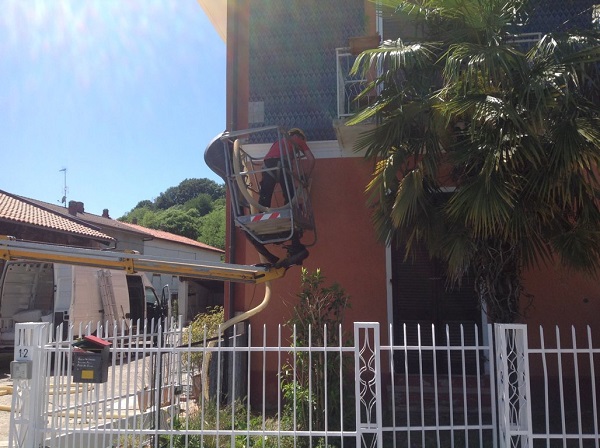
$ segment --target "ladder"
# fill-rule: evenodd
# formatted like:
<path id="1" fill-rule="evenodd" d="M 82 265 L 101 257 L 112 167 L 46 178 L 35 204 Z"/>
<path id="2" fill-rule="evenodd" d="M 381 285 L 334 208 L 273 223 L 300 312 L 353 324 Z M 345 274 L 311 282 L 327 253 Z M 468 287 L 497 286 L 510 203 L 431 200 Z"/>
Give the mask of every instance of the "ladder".
<path id="1" fill-rule="evenodd" d="M 113 288 L 111 272 L 103 269 L 98 271 L 98 282 L 100 294 L 103 306 L 104 316 L 104 321 L 109 323 L 108 333 L 111 334 L 114 323 L 118 318 L 118 311 Z"/>

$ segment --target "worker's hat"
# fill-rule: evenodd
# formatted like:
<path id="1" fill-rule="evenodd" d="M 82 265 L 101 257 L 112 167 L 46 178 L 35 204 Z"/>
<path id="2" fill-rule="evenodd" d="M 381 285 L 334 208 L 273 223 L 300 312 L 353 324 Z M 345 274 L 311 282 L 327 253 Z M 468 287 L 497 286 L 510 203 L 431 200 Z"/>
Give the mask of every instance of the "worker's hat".
<path id="1" fill-rule="evenodd" d="M 290 136 L 294 135 L 298 135 L 306 141 L 307 140 L 306 137 L 305 133 L 299 128 L 293 128 L 289 130 L 288 133 Z"/>

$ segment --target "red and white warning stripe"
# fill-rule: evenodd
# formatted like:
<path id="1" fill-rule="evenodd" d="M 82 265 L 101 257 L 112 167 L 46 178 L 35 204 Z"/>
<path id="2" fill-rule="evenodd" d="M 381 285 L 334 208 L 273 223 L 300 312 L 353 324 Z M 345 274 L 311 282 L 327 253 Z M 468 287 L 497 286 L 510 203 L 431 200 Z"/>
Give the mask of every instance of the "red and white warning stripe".
<path id="1" fill-rule="evenodd" d="M 253 222 L 257 222 L 264 221 L 272 219 L 276 219 L 280 217 L 280 213 L 278 212 L 275 212 L 271 213 L 265 213 L 253 216 L 251 221 Z"/>

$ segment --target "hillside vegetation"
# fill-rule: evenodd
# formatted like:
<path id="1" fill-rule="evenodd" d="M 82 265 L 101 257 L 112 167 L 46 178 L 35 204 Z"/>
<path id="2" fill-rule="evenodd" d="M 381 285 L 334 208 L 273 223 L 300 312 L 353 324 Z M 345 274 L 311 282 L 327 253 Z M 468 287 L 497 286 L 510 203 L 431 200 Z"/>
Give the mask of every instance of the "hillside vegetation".
<path id="1" fill-rule="evenodd" d="M 221 249 L 225 248 L 225 186 L 205 178 L 200 179 L 186 179 L 177 186 L 169 188 L 153 200 L 142 200 L 134 208 L 118 220 L 125 222 L 134 223 L 149 228 L 165 231 L 199 241 Z"/>

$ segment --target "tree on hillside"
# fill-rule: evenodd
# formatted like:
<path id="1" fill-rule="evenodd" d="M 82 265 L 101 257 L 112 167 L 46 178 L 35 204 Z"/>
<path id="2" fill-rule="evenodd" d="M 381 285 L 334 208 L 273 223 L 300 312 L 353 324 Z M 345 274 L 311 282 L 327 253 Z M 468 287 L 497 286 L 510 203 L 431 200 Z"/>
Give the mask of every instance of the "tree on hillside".
<path id="1" fill-rule="evenodd" d="M 211 212 L 200 218 L 200 223 L 201 221 L 199 240 L 207 244 L 221 249 L 225 249 L 225 231 L 226 209 L 225 200 L 219 200 L 214 202 L 214 207 Z"/>
<path id="2" fill-rule="evenodd" d="M 200 234 L 200 215 L 197 210 L 193 209 L 185 210 L 182 206 L 177 206 L 159 212 L 155 214 L 152 220 L 148 222 L 150 228 L 158 229 L 195 240 L 197 240 Z"/>
<path id="3" fill-rule="evenodd" d="M 213 210 L 214 203 L 221 199 L 212 199 L 211 196 L 205 193 L 200 193 L 195 197 L 187 201 L 183 205 L 183 209 L 194 209 L 198 211 L 201 217 L 208 214 Z"/>
<path id="4" fill-rule="evenodd" d="M 119 220 L 126 222 L 137 224 L 146 227 L 151 228 L 150 224 L 154 219 L 157 212 L 153 207 L 145 206 L 139 207 L 139 203 L 138 206 L 132 210 L 123 217 L 119 218 Z"/>
<path id="5" fill-rule="evenodd" d="M 137 209 L 145 208 L 150 209 L 155 209 L 155 207 L 154 203 L 150 200 L 143 200 L 139 202 L 138 203 L 134 208 L 134 210 Z"/>
<path id="6" fill-rule="evenodd" d="M 159 209 L 167 209 L 175 205 L 181 205 L 195 198 L 201 194 L 207 194 L 214 200 L 225 197 L 225 187 L 209 179 L 203 178 L 201 179 L 186 179 L 177 186 L 169 188 L 158 196 L 155 201 L 155 206 Z"/>
<path id="7" fill-rule="evenodd" d="M 186 179 L 176 187 L 170 187 L 154 201 L 146 200 L 141 201 L 129 213 L 118 219 L 125 222 L 136 223 L 144 227 L 161 230 L 200 241 L 215 247 L 224 248 L 225 242 L 225 216 L 224 212 L 225 196 L 225 187 L 208 179 Z M 167 204 L 173 204 L 167 208 Z"/>
<path id="8" fill-rule="evenodd" d="M 361 135 L 355 148 L 366 151 L 366 157 L 377 162 L 369 187 L 369 202 L 375 206 L 374 223 L 381 240 L 404 246 L 408 258 L 419 245 L 425 245 L 431 255 L 447 263 L 449 281 L 458 282 L 470 269 L 476 276 L 476 290 L 493 322 L 509 322 L 518 318 L 523 269 L 557 261 L 566 266 L 593 273 L 597 272 L 600 256 L 600 223 L 598 166 L 600 161 L 599 75 L 596 63 L 600 60 L 600 35 L 593 31 L 580 32 L 559 30 L 544 37 L 527 50 L 515 37 L 527 16 L 527 0 L 383 0 L 384 6 L 424 26 L 426 39 L 416 36 L 408 41 L 387 41 L 379 48 L 360 54 L 353 69 L 366 75 L 377 65 L 381 73 L 368 87 L 378 95 L 375 103 L 358 113 L 348 124 L 375 118 L 377 126 Z"/>

